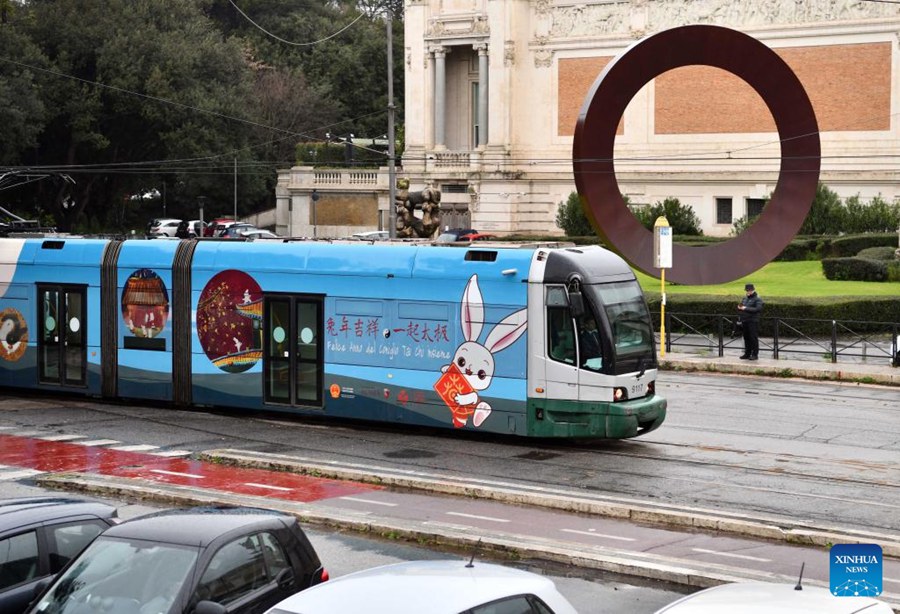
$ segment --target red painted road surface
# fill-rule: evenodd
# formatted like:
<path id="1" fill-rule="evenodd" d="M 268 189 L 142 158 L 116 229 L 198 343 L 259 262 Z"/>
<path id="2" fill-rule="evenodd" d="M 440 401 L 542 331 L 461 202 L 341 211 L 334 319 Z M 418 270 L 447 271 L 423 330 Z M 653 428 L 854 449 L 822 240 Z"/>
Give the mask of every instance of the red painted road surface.
<path id="1" fill-rule="evenodd" d="M 378 486 L 271 471 L 223 466 L 213 463 L 180 458 L 166 458 L 149 454 L 0 434 L 0 463 L 50 473 L 78 472 L 147 480 L 163 483 L 300 502 L 308 502 L 380 490 Z"/>

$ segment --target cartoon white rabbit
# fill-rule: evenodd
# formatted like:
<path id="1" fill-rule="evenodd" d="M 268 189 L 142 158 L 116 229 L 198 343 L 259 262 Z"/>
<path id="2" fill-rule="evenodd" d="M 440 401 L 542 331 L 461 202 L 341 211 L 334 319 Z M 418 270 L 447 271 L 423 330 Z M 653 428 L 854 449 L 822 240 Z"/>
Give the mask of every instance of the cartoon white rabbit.
<path id="1" fill-rule="evenodd" d="M 519 310 L 506 317 L 490 331 L 484 344 L 477 343 L 484 325 L 484 308 L 482 296 L 476 275 L 472 275 L 467 284 L 461 302 L 461 324 L 463 335 L 466 341 L 457 348 L 452 361 L 462 373 L 473 391 L 467 394 L 456 394 L 455 402 L 467 411 L 453 413 L 454 426 L 461 427 L 467 423 L 468 415 L 473 414 L 473 425 L 478 428 L 491 413 L 491 407 L 486 401 L 481 401 L 478 392 L 487 389 L 490 385 L 493 377 L 495 364 L 493 354 L 511 346 L 526 331 L 526 309 Z M 444 365 L 440 371 L 445 372 L 450 365 Z"/>

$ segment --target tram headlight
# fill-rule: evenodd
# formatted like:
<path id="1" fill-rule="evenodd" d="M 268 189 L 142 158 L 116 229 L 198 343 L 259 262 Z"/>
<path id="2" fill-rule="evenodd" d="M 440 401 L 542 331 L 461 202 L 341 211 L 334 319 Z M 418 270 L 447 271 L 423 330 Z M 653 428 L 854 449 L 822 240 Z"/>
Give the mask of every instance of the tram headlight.
<path id="1" fill-rule="evenodd" d="M 616 387 L 613 391 L 613 401 L 615 402 L 627 400 L 628 396 L 627 391 L 624 387 Z"/>

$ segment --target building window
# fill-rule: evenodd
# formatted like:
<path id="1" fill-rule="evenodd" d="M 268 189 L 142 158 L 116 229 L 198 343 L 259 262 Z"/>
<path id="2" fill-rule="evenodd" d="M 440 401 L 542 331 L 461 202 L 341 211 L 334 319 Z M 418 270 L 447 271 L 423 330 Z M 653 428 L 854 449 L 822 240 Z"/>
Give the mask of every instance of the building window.
<path id="1" fill-rule="evenodd" d="M 751 198 L 746 199 L 747 211 L 747 216 L 748 220 L 755 218 L 761 215 L 766 202 L 765 199 Z"/>
<path id="2" fill-rule="evenodd" d="M 732 216 L 732 198 L 716 198 L 717 217 L 716 222 L 718 224 L 732 224 L 733 221 Z"/>

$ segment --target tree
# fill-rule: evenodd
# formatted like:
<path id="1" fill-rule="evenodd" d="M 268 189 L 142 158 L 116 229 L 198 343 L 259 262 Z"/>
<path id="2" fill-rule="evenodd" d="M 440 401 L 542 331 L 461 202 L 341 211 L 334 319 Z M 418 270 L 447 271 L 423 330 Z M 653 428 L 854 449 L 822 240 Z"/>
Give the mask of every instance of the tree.
<path id="1" fill-rule="evenodd" d="M 558 208 L 556 216 L 556 226 L 564 230 L 566 236 L 587 236 L 594 235 L 595 231 L 590 224 L 584 212 L 584 207 L 578 193 L 573 191 L 570 194 L 566 202 L 560 202 Z"/>
<path id="2" fill-rule="evenodd" d="M 45 65 L 45 60 L 38 49 L 25 34 L 17 30 L 13 24 L 5 23 L 9 17 L 5 17 L 0 25 L 0 58 L 17 58 L 21 63 L 0 62 L 0 164 L 13 164 L 17 162 L 21 151 L 34 146 L 43 127 L 46 115 L 45 106 L 36 87 L 36 70 L 30 68 L 26 65 L 41 66 Z M 11 8 L 5 6 L 1 0 L 0 5 L 5 15 L 13 15 Z"/>
<path id="3" fill-rule="evenodd" d="M 672 229 L 673 234 L 678 235 L 698 236 L 703 234 L 700 225 L 700 221 L 691 206 L 682 204 L 677 198 L 670 197 L 661 202 L 657 202 L 651 206 L 631 209 L 642 225 L 651 231 L 657 218 L 664 215 Z"/>
<path id="4" fill-rule="evenodd" d="M 844 212 L 840 197 L 823 183 L 818 183 L 816 194 L 808 214 L 798 234 L 807 235 L 813 235 L 836 234 L 844 230 Z"/>

